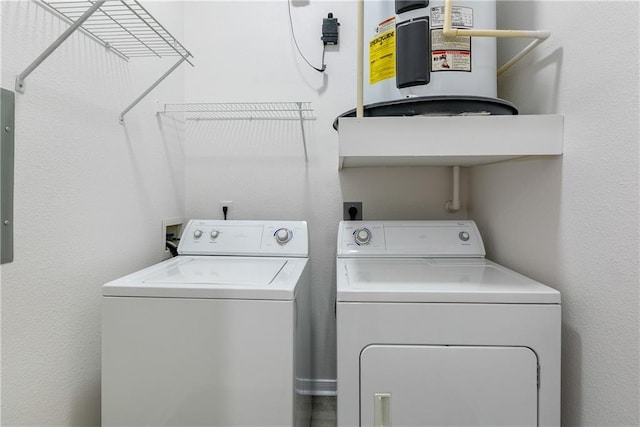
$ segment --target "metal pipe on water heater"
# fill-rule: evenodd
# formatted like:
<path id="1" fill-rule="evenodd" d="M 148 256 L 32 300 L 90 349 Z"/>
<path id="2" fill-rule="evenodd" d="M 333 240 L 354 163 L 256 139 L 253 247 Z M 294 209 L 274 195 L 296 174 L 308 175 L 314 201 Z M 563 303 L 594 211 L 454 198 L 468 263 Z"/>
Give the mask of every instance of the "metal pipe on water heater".
<path id="1" fill-rule="evenodd" d="M 505 30 L 483 29 L 468 29 L 452 28 L 452 0 L 445 0 L 445 13 L 442 34 L 447 37 L 467 36 L 472 37 L 521 38 L 534 38 L 534 41 L 528 45 L 520 52 L 498 69 L 497 75 L 499 76 L 508 70 L 512 66 L 551 36 L 550 31 L 544 30 Z"/>

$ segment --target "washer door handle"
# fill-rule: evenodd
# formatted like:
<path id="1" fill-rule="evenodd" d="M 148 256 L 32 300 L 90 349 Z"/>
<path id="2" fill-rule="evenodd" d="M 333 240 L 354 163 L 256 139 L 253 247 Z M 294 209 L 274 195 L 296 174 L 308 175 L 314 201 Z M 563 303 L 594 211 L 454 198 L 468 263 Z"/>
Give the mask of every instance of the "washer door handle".
<path id="1" fill-rule="evenodd" d="M 391 427 L 390 416 L 390 403 L 391 393 L 374 393 L 374 420 L 373 427 Z"/>

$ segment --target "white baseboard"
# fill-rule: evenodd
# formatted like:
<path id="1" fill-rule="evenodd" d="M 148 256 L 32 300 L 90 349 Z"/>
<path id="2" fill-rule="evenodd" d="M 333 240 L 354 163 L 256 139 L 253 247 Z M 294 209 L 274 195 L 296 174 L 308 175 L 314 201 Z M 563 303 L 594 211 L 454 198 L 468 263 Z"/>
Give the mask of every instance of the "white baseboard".
<path id="1" fill-rule="evenodd" d="M 297 388 L 298 393 L 305 395 L 322 396 L 337 396 L 336 387 L 337 382 L 333 379 L 301 379 L 297 378 Z"/>

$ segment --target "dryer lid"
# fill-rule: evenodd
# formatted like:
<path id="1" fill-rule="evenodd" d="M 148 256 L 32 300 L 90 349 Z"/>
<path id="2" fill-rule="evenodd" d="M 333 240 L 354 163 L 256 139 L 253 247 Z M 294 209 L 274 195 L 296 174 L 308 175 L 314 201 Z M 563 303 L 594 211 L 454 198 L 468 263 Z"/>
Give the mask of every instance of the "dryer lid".
<path id="1" fill-rule="evenodd" d="M 488 260 L 480 258 L 422 258 L 386 259 L 362 258 L 360 259 L 338 259 L 337 300 L 344 302 L 417 302 L 450 303 L 493 303 L 560 304 L 560 292 Z"/>

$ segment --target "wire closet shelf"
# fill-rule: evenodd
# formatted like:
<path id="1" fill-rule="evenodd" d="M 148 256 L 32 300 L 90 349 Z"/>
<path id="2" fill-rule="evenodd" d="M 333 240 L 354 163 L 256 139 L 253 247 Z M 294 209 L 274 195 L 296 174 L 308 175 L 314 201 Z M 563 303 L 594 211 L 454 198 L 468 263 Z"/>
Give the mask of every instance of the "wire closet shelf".
<path id="1" fill-rule="evenodd" d="M 159 57 L 174 56 L 187 57 L 191 56 L 190 52 L 170 33 L 136 0 L 107 0 L 102 2 L 98 9 L 83 21 L 81 28 L 91 36 L 126 59 L 138 57 Z M 41 0 L 41 2 L 57 13 L 71 22 L 77 22 L 97 2 L 92 0 L 79 0 L 69 1 Z"/>
<path id="2" fill-rule="evenodd" d="M 19 93 L 25 94 L 25 79 L 78 29 L 82 32 L 127 60 L 136 57 L 179 57 L 178 61 L 152 84 L 137 98 L 122 111 L 119 117 L 120 123 L 124 125 L 124 116 L 185 61 L 194 66 L 188 59 L 193 55 L 174 37 L 136 0 L 39 0 L 40 4 L 70 24 L 67 29 L 16 77 L 15 91 Z"/>
<path id="3" fill-rule="evenodd" d="M 248 121 L 259 120 L 287 120 L 298 121 L 300 125 L 305 161 L 308 162 L 308 157 L 304 121 L 317 120 L 310 102 L 253 102 L 249 103 L 183 103 L 175 104 L 167 103 L 157 112 L 166 114 L 175 113 L 184 113 L 187 120 L 216 120 L 220 121 L 235 120 L 244 120 Z"/>
<path id="4" fill-rule="evenodd" d="M 310 102 L 254 102 L 250 103 L 197 103 L 165 104 L 162 113 L 185 113 L 187 120 L 292 120 L 299 121 L 316 120 Z"/>

